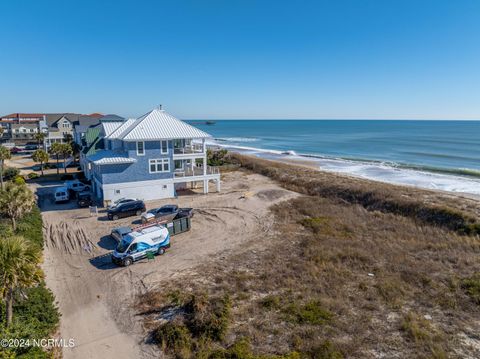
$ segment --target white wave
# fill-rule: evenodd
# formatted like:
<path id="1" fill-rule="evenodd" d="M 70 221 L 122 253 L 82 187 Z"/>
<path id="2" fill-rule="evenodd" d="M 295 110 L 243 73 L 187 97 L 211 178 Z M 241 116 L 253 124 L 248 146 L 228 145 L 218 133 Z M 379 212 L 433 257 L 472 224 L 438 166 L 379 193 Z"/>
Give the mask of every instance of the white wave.
<path id="1" fill-rule="evenodd" d="M 216 138 L 217 141 L 226 142 L 254 142 L 258 141 L 258 138 L 248 137 L 231 137 L 223 138 L 219 137 L 221 138 Z"/>
<path id="2" fill-rule="evenodd" d="M 397 163 L 387 162 L 369 162 L 355 161 L 337 158 L 324 157 L 316 155 L 298 154 L 293 151 L 284 151 L 265 149 L 247 146 L 240 146 L 223 143 L 209 141 L 208 144 L 262 157 L 272 159 L 278 159 L 287 158 L 292 160 L 307 161 L 317 165 L 320 170 L 334 172 L 381 182 L 410 186 L 428 189 L 471 194 L 476 195 L 480 195 L 480 180 L 447 174 L 436 173 L 398 167 Z"/>

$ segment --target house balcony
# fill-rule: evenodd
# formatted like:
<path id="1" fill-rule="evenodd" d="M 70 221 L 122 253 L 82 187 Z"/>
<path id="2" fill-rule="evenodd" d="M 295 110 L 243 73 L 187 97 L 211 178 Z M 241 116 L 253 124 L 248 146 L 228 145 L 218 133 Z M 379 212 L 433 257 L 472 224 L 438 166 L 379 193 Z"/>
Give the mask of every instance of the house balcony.
<path id="1" fill-rule="evenodd" d="M 197 167 L 180 169 L 176 169 L 174 172 L 174 178 L 176 179 L 180 178 L 201 177 L 205 175 L 208 176 L 213 176 L 220 175 L 220 172 L 218 167 L 211 166 L 207 166 L 206 170 L 206 174 L 204 174 L 204 168 L 202 167 Z"/>
<path id="2" fill-rule="evenodd" d="M 173 155 L 174 159 L 186 159 L 203 157 L 205 154 L 204 146 L 201 144 L 193 144 L 182 147 L 174 147 L 173 150 Z"/>

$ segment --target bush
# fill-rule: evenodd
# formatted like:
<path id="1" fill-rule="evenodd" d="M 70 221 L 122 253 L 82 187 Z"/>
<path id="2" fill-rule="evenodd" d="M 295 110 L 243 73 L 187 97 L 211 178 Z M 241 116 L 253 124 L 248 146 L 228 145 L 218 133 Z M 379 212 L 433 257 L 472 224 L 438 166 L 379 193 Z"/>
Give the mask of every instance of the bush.
<path id="1" fill-rule="evenodd" d="M 40 175 L 34 172 L 29 173 L 27 176 L 29 179 L 33 179 L 41 177 L 40 176 Z"/>
<path id="2" fill-rule="evenodd" d="M 285 311 L 290 320 L 297 323 L 302 324 L 310 324 L 319 325 L 328 323 L 332 318 L 332 314 L 329 310 L 324 309 L 319 301 L 312 301 L 302 306 L 298 306 L 297 304 L 292 304 L 287 307 Z"/>
<path id="3" fill-rule="evenodd" d="M 480 273 L 478 273 L 468 278 L 464 279 L 461 283 L 461 287 L 465 292 L 476 304 L 480 305 Z"/>
<path id="4" fill-rule="evenodd" d="M 277 296 L 269 295 L 271 296 L 267 296 L 260 301 L 261 306 L 267 309 L 278 309 L 280 306 L 280 298 Z"/>
<path id="5" fill-rule="evenodd" d="M 225 149 L 215 150 L 207 149 L 207 164 L 210 166 L 220 166 L 231 163 L 228 156 L 227 157 L 228 151 Z"/>
<path id="6" fill-rule="evenodd" d="M 40 286 L 26 289 L 23 297 L 18 296 L 15 301 L 14 310 L 16 320 L 25 323 L 29 321 L 35 323 L 34 327 L 36 334 L 36 338 L 46 337 L 56 329 L 60 319 L 60 315 L 57 308 L 54 303 L 55 298 L 51 290 L 46 287 L 44 282 L 39 285 Z"/>
<path id="7" fill-rule="evenodd" d="M 210 339 L 219 341 L 223 339 L 226 333 L 230 319 L 231 303 L 229 296 L 227 295 L 222 298 L 209 298 L 205 295 L 194 295 L 186 306 L 186 308 L 188 315 L 188 322 L 187 324 L 192 334 L 198 337 L 205 337 Z"/>
<path id="8" fill-rule="evenodd" d="M 231 346 L 227 349 L 220 349 L 212 351 L 207 357 L 209 359 L 299 359 L 301 358 L 300 354 L 296 352 L 292 352 L 284 355 L 257 355 L 253 354 L 251 348 L 249 340 L 247 338 L 243 338 L 238 340 Z"/>
<path id="9" fill-rule="evenodd" d="M 23 177 L 23 176 L 18 175 L 13 178 L 13 182 L 18 185 L 22 185 L 26 183 L 24 178 Z"/>
<path id="10" fill-rule="evenodd" d="M 18 168 L 10 167 L 6 167 L 3 173 L 3 175 L 5 180 L 11 180 L 17 176 L 19 175 L 20 171 Z"/>
<path id="11" fill-rule="evenodd" d="M 40 211 L 38 207 L 34 206 L 31 212 L 25 215 L 18 221 L 17 226 L 17 234 L 22 236 L 27 239 L 33 242 L 43 248 L 42 220 Z"/>
<path id="12" fill-rule="evenodd" d="M 185 324 L 178 320 L 174 321 L 168 322 L 158 327 L 153 333 L 153 337 L 156 342 L 163 349 L 161 350 L 166 350 L 176 354 L 178 356 L 183 357 L 187 357 L 190 352 L 191 344 L 191 336 L 189 331 Z"/>
<path id="13" fill-rule="evenodd" d="M 330 341 L 326 340 L 321 344 L 320 345 L 313 348 L 308 352 L 310 358 L 319 359 L 340 359 L 344 358 L 343 354 L 335 348 L 335 347 Z"/>

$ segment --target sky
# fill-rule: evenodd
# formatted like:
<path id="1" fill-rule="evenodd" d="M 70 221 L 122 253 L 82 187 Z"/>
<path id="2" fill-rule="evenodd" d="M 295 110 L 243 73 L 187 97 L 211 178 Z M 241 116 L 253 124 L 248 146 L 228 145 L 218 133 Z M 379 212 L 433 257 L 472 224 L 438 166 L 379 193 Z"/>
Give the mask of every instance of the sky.
<path id="1" fill-rule="evenodd" d="M 114 113 L 129 117 L 137 117 L 160 104 L 170 113 L 184 119 L 273 118 L 380 119 L 480 119 L 480 0 L 349 0 L 311 1 L 223 0 L 173 1 L 0 0 L 0 115 L 15 112 L 42 112 Z"/>

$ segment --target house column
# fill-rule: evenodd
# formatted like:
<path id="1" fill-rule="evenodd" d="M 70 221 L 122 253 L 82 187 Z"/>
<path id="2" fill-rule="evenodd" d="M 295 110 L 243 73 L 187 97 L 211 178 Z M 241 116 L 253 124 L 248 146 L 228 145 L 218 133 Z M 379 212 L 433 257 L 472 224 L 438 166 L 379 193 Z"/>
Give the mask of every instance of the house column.
<path id="1" fill-rule="evenodd" d="M 203 162 L 203 175 L 206 176 L 207 172 L 207 161 L 206 148 L 205 139 L 202 139 L 202 146 L 204 155 Z"/>
<path id="2" fill-rule="evenodd" d="M 204 194 L 208 194 L 208 180 L 203 180 L 203 192 Z"/>
<path id="3" fill-rule="evenodd" d="M 217 192 L 220 192 L 221 188 L 220 179 L 217 179 L 216 182 L 216 188 Z"/>

